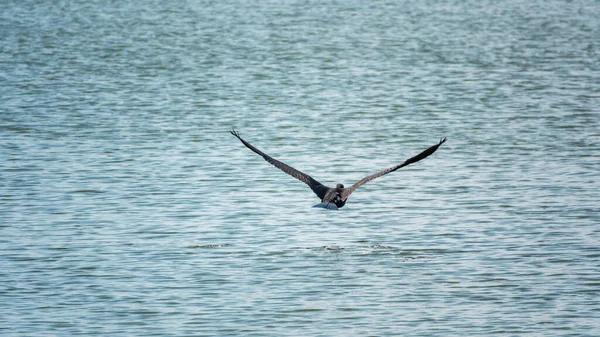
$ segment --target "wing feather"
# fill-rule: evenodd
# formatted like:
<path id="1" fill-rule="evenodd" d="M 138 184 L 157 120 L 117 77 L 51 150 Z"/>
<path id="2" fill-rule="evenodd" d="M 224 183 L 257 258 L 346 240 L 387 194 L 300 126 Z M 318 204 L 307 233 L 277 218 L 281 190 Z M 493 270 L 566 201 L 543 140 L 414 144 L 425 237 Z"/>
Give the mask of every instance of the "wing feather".
<path id="1" fill-rule="evenodd" d="M 308 185 L 319 198 L 323 199 L 328 189 L 328 187 L 322 184 L 307 174 L 300 171 L 286 164 L 271 157 L 250 144 L 240 137 L 239 133 L 233 129 L 230 133 L 236 137 L 248 148 L 254 152 L 261 156 L 268 162 L 277 168 L 295 178 L 303 182 Z"/>
<path id="2" fill-rule="evenodd" d="M 345 189 L 342 193 L 342 199 L 345 200 L 359 187 L 368 182 L 384 175 L 395 171 L 403 167 L 419 161 L 427 157 L 435 152 L 439 147 L 439 146 L 445 142 L 447 138 L 442 138 L 439 143 L 435 145 L 430 147 L 417 155 L 413 157 L 408 159 L 404 162 L 381 171 L 366 177 L 360 180 L 350 187 Z"/>

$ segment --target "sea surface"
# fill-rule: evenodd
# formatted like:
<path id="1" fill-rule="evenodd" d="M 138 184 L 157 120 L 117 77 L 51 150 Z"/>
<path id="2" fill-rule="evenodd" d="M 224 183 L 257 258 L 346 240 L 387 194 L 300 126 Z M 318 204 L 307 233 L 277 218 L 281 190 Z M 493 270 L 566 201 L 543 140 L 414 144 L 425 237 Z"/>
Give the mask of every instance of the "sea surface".
<path id="1" fill-rule="evenodd" d="M 64 1 L 9 0 L 0 2 L 0 336 L 600 336 L 600 2 L 590 0 L 508 1 L 253 1 Z M 261 150 L 329 185 L 350 185 L 368 175 L 401 162 L 448 136 L 448 141 L 431 157 L 361 186 L 339 212 L 311 207 L 320 201 L 307 186 L 269 165 L 228 133 L 232 128 Z"/>

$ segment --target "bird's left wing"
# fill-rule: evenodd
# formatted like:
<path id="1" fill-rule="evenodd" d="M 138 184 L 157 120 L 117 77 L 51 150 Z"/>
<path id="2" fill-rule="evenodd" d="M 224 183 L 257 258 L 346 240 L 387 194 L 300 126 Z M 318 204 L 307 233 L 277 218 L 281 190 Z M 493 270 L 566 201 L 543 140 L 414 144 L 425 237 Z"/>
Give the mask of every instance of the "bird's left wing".
<path id="1" fill-rule="evenodd" d="M 419 154 L 413 157 L 408 159 L 401 164 L 396 165 L 366 177 L 357 182 L 350 187 L 343 190 L 342 195 L 342 199 L 345 200 L 349 197 L 352 192 L 362 185 L 368 182 L 384 175 L 395 171 L 403 167 L 419 161 L 427 157 L 435 152 L 439 147 L 442 144 L 446 141 L 446 138 L 442 138 L 439 143 L 435 145 L 430 147 Z"/>
<path id="2" fill-rule="evenodd" d="M 300 171 L 286 164 L 275 159 L 264 153 L 241 138 L 238 132 L 234 130 L 229 132 L 236 137 L 248 148 L 261 156 L 268 162 L 277 168 L 308 185 L 319 198 L 323 199 L 328 189 L 328 187 L 322 184 L 307 174 Z"/>

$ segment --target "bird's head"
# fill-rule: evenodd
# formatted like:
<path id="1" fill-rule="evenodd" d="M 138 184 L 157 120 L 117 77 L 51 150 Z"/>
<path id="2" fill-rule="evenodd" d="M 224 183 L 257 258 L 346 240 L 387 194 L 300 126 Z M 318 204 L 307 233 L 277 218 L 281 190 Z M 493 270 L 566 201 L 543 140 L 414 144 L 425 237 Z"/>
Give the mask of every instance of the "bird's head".
<path id="1" fill-rule="evenodd" d="M 336 189 L 344 189 L 344 185 L 340 183 L 339 182 L 336 186 Z"/>

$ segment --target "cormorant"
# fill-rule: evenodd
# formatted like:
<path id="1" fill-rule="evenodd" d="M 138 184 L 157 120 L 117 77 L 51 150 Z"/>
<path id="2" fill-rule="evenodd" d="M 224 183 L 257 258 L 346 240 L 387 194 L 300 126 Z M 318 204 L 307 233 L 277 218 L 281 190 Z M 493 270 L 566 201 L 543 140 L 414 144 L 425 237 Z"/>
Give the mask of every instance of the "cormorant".
<path id="1" fill-rule="evenodd" d="M 321 200 L 321 203 L 313 206 L 336 210 L 344 206 L 349 196 L 360 186 L 372 180 L 397 170 L 403 167 L 419 161 L 427 157 L 435 152 L 441 144 L 445 142 L 447 138 L 442 138 L 439 143 L 430 147 L 414 157 L 408 159 L 402 163 L 388 168 L 377 173 L 368 176 L 360 180 L 348 188 L 344 188 L 343 184 L 338 183 L 335 188 L 328 187 L 322 184 L 307 174 L 300 171 L 286 164 L 275 159 L 264 153 L 241 138 L 237 131 L 233 130 L 229 132 L 239 139 L 245 146 L 265 159 L 269 163 L 295 178 L 307 184 Z"/>

